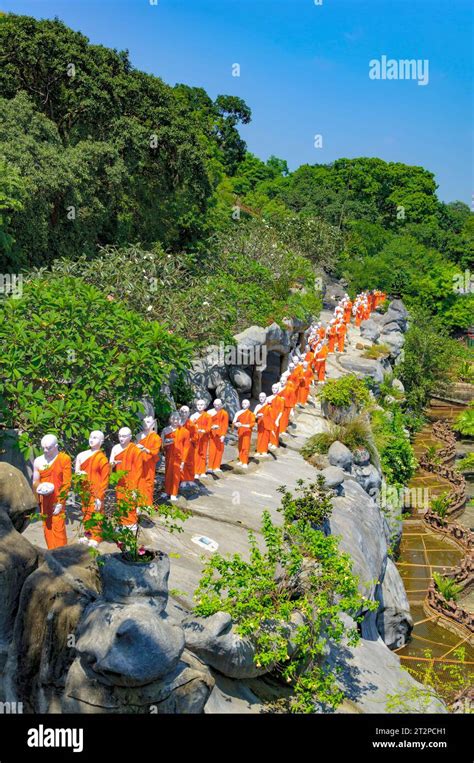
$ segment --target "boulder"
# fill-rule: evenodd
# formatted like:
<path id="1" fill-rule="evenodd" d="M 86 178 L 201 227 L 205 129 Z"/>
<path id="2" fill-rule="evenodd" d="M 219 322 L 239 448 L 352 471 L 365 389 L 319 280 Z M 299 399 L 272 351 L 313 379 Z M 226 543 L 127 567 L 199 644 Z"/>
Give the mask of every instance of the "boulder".
<path id="1" fill-rule="evenodd" d="M 406 644 L 413 628 L 413 619 L 410 613 L 410 607 L 403 583 L 399 573 L 393 561 L 389 558 L 386 565 L 385 574 L 381 585 L 376 593 L 376 597 L 380 604 L 376 619 L 378 632 L 387 646 L 391 649 L 396 649 Z"/>
<path id="2" fill-rule="evenodd" d="M 266 344 L 266 330 L 259 326 L 252 326 L 234 336 L 238 350 L 241 348 L 245 351 L 249 348 L 253 349 Z"/>
<path id="3" fill-rule="evenodd" d="M 403 303 L 401 299 L 395 299 L 389 303 L 389 310 L 397 313 L 404 318 L 408 318 L 409 314 Z"/>
<path id="4" fill-rule="evenodd" d="M 375 466 L 370 463 L 362 466 L 355 466 L 353 472 L 355 479 L 368 494 L 375 498 L 378 496 L 382 482 L 382 478 Z"/>
<path id="5" fill-rule="evenodd" d="M 329 520 L 331 534 L 340 538 L 339 544 L 341 549 L 351 556 L 353 563 L 353 572 L 358 576 L 360 583 L 360 591 L 369 598 L 374 598 L 375 588 L 383 573 L 387 557 L 387 544 L 385 536 L 383 519 L 380 510 L 373 500 L 353 478 L 346 478 L 344 482 L 344 496 L 337 495 L 333 499 L 333 510 Z"/>
<path id="6" fill-rule="evenodd" d="M 159 615 L 149 603 L 111 604 L 100 599 L 86 610 L 78 628 L 78 639 L 76 645 L 77 654 L 83 657 L 94 673 L 99 681 L 118 686 L 137 687 L 153 682 L 174 670 L 184 649 L 184 635 L 181 627 L 170 622 Z"/>
<path id="7" fill-rule="evenodd" d="M 38 553 L 34 546 L 19 533 L 15 529 L 10 518 L 4 510 L 0 510 L 0 673 L 3 668 L 11 641 L 22 588 L 25 581 L 32 572 L 36 569 L 38 561 Z"/>
<path id="8" fill-rule="evenodd" d="M 330 447 L 328 453 L 328 457 L 330 465 L 341 468 L 349 473 L 352 467 L 353 459 L 351 451 L 342 443 L 338 441 L 334 441 Z"/>
<path id="9" fill-rule="evenodd" d="M 390 333 L 396 331 L 400 331 L 400 327 L 399 323 L 392 321 L 391 322 L 387 324 L 387 323 L 383 324 L 383 332 L 386 333 Z"/>
<path id="10" fill-rule="evenodd" d="M 229 381 L 223 381 L 216 387 L 215 394 L 216 398 L 220 398 L 222 400 L 223 406 L 228 413 L 231 421 L 235 414 L 241 407 L 239 396 L 237 392 Z"/>
<path id="11" fill-rule="evenodd" d="M 109 554 L 101 557 L 100 574 L 102 585 L 102 595 L 106 602 L 128 603 L 142 599 L 153 604 L 154 610 L 159 613 L 165 610 L 168 598 L 168 581 L 170 570 L 169 556 L 157 550 L 154 561 L 147 563 L 136 563 L 125 561 L 120 554 Z"/>
<path id="12" fill-rule="evenodd" d="M 325 487 L 329 489 L 336 490 L 342 490 L 342 484 L 346 476 L 342 468 L 335 466 L 331 465 L 321 471 L 321 475 L 324 477 L 325 483 Z"/>
<path id="13" fill-rule="evenodd" d="M 214 680 L 208 668 L 185 650 L 173 671 L 162 678 L 142 686 L 120 686 L 99 681 L 96 675 L 84 658 L 76 658 L 70 668 L 65 685 L 61 709 L 62 713 L 86 713 L 101 714 L 105 713 L 124 714 L 201 714 L 214 686 Z"/>
<path id="14" fill-rule="evenodd" d="M 9 517 L 15 529 L 22 533 L 28 523 L 28 517 L 31 512 L 37 509 L 38 505 L 32 490 L 24 474 L 17 468 L 5 462 L 0 462 L 0 511 L 5 511 Z"/>
<path id="15" fill-rule="evenodd" d="M 252 385 L 252 376 L 245 370 L 237 366 L 233 366 L 228 369 L 229 378 L 233 386 L 239 394 L 250 392 Z"/>
<path id="16" fill-rule="evenodd" d="M 395 332 L 385 333 L 386 332 L 381 333 L 379 339 L 379 343 L 388 345 L 390 349 L 390 354 L 392 358 L 397 358 L 400 353 L 404 343 L 404 337 L 402 333 L 394 331 Z"/>
<path id="17" fill-rule="evenodd" d="M 353 459 L 353 463 L 358 466 L 367 466 L 370 462 L 370 454 L 367 448 L 359 447 L 354 449 L 352 453 Z"/>
<path id="18" fill-rule="evenodd" d="M 241 681 L 227 678 L 216 672 L 214 673 L 215 685 L 204 708 L 204 714 L 236 714 L 247 713 L 254 714 L 264 712 L 265 706 L 261 701 L 245 683 Z"/>
<path id="19" fill-rule="evenodd" d="M 286 354 L 290 352 L 291 346 L 290 336 L 289 332 L 283 329 L 276 323 L 273 323 L 265 329 L 266 337 L 266 346 L 267 352 L 278 352 L 282 354 Z"/>
<path id="20" fill-rule="evenodd" d="M 371 318 L 361 322 L 360 331 L 361 329 L 361 338 L 374 342 L 378 339 L 381 331 L 381 328 L 377 322 Z"/>
<path id="21" fill-rule="evenodd" d="M 269 666 L 257 667 L 254 661 L 255 649 L 250 639 L 240 637 L 235 630 L 231 616 L 223 612 L 218 612 L 207 618 L 191 616 L 181 621 L 185 637 L 186 647 L 206 663 L 224 675 L 233 678 L 247 678 L 259 676 L 269 671 Z"/>
<path id="22" fill-rule="evenodd" d="M 357 413 L 357 406 L 353 403 L 346 407 L 339 407 L 326 400 L 322 400 L 321 405 L 321 410 L 324 416 L 337 424 L 343 423 L 348 420 L 353 418 Z"/>
<path id="23" fill-rule="evenodd" d="M 58 704 L 66 673 L 75 656 L 74 647 L 75 631 L 84 609 L 97 598 L 99 591 L 99 576 L 96 562 L 92 559 L 88 549 L 79 544 L 59 548 L 45 553 L 43 563 L 27 577 L 22 588 L 11 642 L 4 673 L 5 697 L 7 701 L 22 701 L 26 712 L 58 712 Z"/>
<path id="24" fill-rule="evenodd" d="M 379 361 L 360 357 L 355 358 L 353 357 L 343 355 L 338 358 L 338 362 L 341 367 L 346 370 L 354 373 L 361 378 L 368 376 L 372 377 L 377 384 L 379 384 L 383 381 L 384 375 L 384 371 L 383 367 Z M 390 336 L 395 336 L 391 334 Z"/>

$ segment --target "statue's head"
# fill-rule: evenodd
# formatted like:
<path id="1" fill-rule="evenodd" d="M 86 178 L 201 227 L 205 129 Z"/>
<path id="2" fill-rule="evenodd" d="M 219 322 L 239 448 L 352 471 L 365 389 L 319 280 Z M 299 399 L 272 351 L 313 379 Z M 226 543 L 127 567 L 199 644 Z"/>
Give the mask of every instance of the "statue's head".
<path id="1" fill-rule="evenodd" d="M 90 432 L 89 439 L 89 444 L 90 448 L 94 450 L 99 449 L 102 445 L 104 441 L 105 437 L 103 432 L 99 430 L 95 430 Z"/>
<path id="2" fill-rule="evenodd" d="M 264 392 L 260 392 L 259 395 L 259 400 L 260 404 L 264 404 L 265 402 L 267 397 L 265 393 Z"/>
<path id="3" fill-rule="evenodd" d="M 187 421 L 190 415 L 190 409 L 188 406 L 184 405 L 180 407 L 179 412 L 181 419 L 183 423 Z"/>
<path id="4" fill-rule="evenodd" d="M 242 407 L 245 411 L 246 410 L 250 407 L 250 402 L 248 399 L 244 399 L 242 402 Z"/>
<path id="5" fill-rule="evenodd" d="M 58 449 L 58 442 L 56 436 L 51 434 L 46 434 L 41 440 L 41 446 L 43 450 L 44 455 L 47 456 L 57 453 Z"/>
<path id="6" fill-rule="evenodd" d="M 118 437 L 120 445 L 124 448 L 131 442 L 132 434 L 130 428 L 126 427 L 122 427 L 119 431 Z"/>
<path id="7" fill-rule="evenodd" d="M 151 429 L 156 429 L 156 420 L 153 416 L 149 415 L 144 417 L 143 422 L 144 428 L 148 431 L 153 430 Z"/>
<path id="8" fill-rule="evenodd" d="M 278 383 L 276 383 L 272 385 L 272 392 L 273 394 L 277 394 L 280 390 L 280 384 Z"/>
<path id="9" fill-rule="evenodd" d="M 218 398 L 216 398 L 213 403 L 213 406 L 216 411 L 222 409 L 223 405 L 222 400 Z"/>
<path id="10" fill-rule="evenodd" d="M 206 404 L 205 400 L 201 399 L 199 399 L 196 401 L 196 405 L 197 411 L 201 413 L 202 412 L 206 409 Z"/>
<path id="11" fill-rule="evenodd" d="M 181 426 L 182 425 L 182 421 L 179 413 L 175 411 L 170 414 L 169 419 L 169 425 L 175 429 Z"/>

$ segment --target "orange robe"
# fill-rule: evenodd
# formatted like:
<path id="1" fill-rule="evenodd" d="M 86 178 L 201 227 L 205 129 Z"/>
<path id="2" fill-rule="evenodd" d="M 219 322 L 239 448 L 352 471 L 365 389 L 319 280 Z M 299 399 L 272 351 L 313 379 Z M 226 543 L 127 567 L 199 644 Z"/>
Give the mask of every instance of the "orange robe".
<path id="1" fill-rule="evenodd" d="M 347 329 L 346 328 L 346 324 L 343 322 L 338 325 L 336 332 L 337 338 L 337 344 L 338 352 L 343 352 L 344 348 L 345 338 Z"/>
<path id="2" fill-rule="evenodd" d="M 311 350 L 306 353 L 304 360 L 308 363 L 310 368 L 312 368 L 314 363 L 315 353 Z"/>
<path id="3" fill-rule="evenodd" d="M 351 319 L 353 303 L 354 302 L 350 301 L 345 305 L 343 319 L 346 324 L 350 323 Z"/>
<path id="4" fill-rule="evenodd" d="M 211 426 L 209 442 L 209 469 L 219 469 L 221 466 L 224 449 L 224 442 L 220 439 L 227 434 L 229 423 L 229 418 L 228 413 L 223 409 L 221 409 L 211 416 Z"/>
<path id="5" fill-rule="evenodd" d="M 322 340 L 325 338 L 326 332 L 326 331 L 325 327 L 321 326 L 318 331 L 318 335 L 320 340 Z"/>
<path id="6" fill-rule="evenodd" d="M 117 501 L 125 500 L 131 505 L 128 514 L 121 518 L 121 523 L 125 526 L 133 525 L 137 523 L 138 519 L 136 508 L 137 499 L 133 499 L 129 491 L 138 490 L 142 474 L 142 456 L 141 452 L 135 443 L 131 442 L 120 453 L 116 454 L 114 458 L 116 463 L 115 469 L 118 471 L 125 471 L 128 473 L 117 482 L 116 493 Z"/>
<path id="7" fill-rule="evenodd" d="M 196 426 L 197 440 L 195 454 L 195 475 L 205 474 L 206 470 L 206 465 L 210 434 L 210 430 L 212 422 L 212 418 L 209 413 L 204 411 L 197 417 L 192 419 L 192 423 Z M 205 430 L 201 432 L 198 430 Z"/>
<path id="8" fill-rule="evenodd" d="M 276 422 L 277 418 L 283 413 L 285 406 L 285 401 L 280 392 L 274 395 L 274 396 L 270 404 L 271 405 L 273 420 L 274 424 L 270 436 L 270 442 L 277 447 L 279 447 L 279 435 L 280 431 L 281 417 L 278 425 Z"/>
<path id="9" fill-rule="evenodd" d="M 326 360 L 328 353 L 328 348 L 325 344 L 318 353 L 316 357 L 316 370 L 318 381 L 321 382 L 325 381 L 326 371 Z"/>
<path id="10" fill-rule="evenodd" d="M 49 550 L 67 545 L 65 503 L 71 484 L 72 467 L 70 456 L 60 451 L 53 462 L 45 468 L 40 470 L 39 484 L 50 481 L 54 486 L 54 491 L 48 496 L 39 496 L 40 513 L 46 518 L 44 522 L 44 537 Z M 53 515 L 54 508 L 59 502 L 63 506 L 59 514 Z"/>
<path id="11" fill-rule="evenodd" d="M 165 477 L 164 488 L 166 493 L 171 496 L 177 496 L 181 480 L 181 464 L 186 462 L 190 445 L 190 433 L 186 427 L 182 426 L 164 435 L 163 445 L 165 452 L 166 463 L 165 464 Z"/>
<path id="12" fill-rule="evenodd" d="M 250 447 L 252 430 L 255 424 L 256 420 L 255 414 L 248 409 L 242 412 L 236 420 L 240 423 L 250 425 L 245 427 L 238 427 L 238 443 L 239 459 L 242 464 L 247 464 L 249 459 Z"/>
<path id="13" fill-rule="evenodd" d="M 190 418 L 188 418 L 183 426 L 189 432 L 190 439 L 188 451 L 183 470 L 183 481 L 188 482 L 193 482 L 196 473 L 195 466 L 195 453 L 198 437 L 197 428 Z"/>
<path id="14" fill-rule="evenodd" d="M 356 313 L 355 322 L 356 327 L 360 327 L 364 315 L 365 309 L 363 305 L 359 305 L 356 309 Z"/>
<path id="15" fill-rule="evenodd" d="M 161 437 L 155 432 L 150 432 L 146 437 L 139 441 L 138 445 L 142 445 L 148 449 L 150 453 L 141 452 L 142 462 L 142 472 L 139 484 L 139 490 L 141 494 L 146 500 L 148 505 L 153 505 L 154 495 L 154 490 L 156 471 L 156 466 L 158 461 L 161 448 Z"/>
<path id="16" fill-rule="evenodd" d="M 109 483 L 110 465 L 105 453 L 101 450 L 97 450 L 80 465 L 80 470 L 86 473 L 90 495 L 89 502 L 83 502 L 82 508 L 83 514 L 83 525 L 92 518 L 92 514 L 98 512 L 95 506 L 95 500 L 99 498 L 103 510 L 105 494 Z M 98 523 L 92 530 L 86 528 L 87 535 L 93 540 L 101 542 L 100 527 Z"/>
<path id="17" fill-rule="evenodd" d="M 284 400 L 284 408 L 280 422 L 280 433 L 282 434 L 286 431 L 289 424 L 290 413 L 296 402 L 296 388 L 294 384 L 288 380 L 284 388 L 280 393 Z"/>
<path id="18" fill-rule="evenodd" d="M 271 433 L 274 427 L 274 422 L 272 410 L 270 403 L 265 403 L 258 411 L 256 418 L 257 422 L 257 453 L 268 453 L 268 446 L 270 442 Z"/>
<path id="19" fill-rule="evenodd" d="M 303 377 L 304 385 L 302 388 L 303 392 L 301 394 L 301 401 L 303 405 L 307 403 L 308 398 L 312 381 L 313 381 L 314 375 L 312 368 L 308 367 L 304 372 Z"/>
<path id="20" fill-rule="evenodd" d="M 335 348 L 336 336 L 336 328 L 334 324 L 333 325 L 329 327 L 328 334 L 328 352 L 334 352 Z"/>

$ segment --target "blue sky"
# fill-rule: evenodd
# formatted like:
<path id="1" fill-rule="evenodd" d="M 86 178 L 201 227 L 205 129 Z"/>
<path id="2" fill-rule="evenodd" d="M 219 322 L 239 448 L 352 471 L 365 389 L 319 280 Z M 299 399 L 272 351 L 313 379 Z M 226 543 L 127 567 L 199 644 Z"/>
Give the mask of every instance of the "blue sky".
<path id="1" fill-rule="evenodd" d="M 240 95 L 253 110 L 252 123 L 241 130 L 250 150 L 265 160 L 271 154 L 287 159 L 291 170 L 303 163 L 326 163 L 340 157 L 372 156 L 423 166 L 435 173 L 443 201 L 458 199 L 472 203 L 472 13 L 470 0 L 323 0 L 320 6 L 313 0 L 157 0 L 156 6 L 145 0 L 3 0 L 0 4 L 2 10 L 44 18 L 60 17 L 69 26 L 84 33 L 92 42 L 129 50 L 132 65 L 161 77 L 170 84 L 178 82 L 204 87 L 213 98 L 220 93 Z M 370 80 L 369 61 L 384 55 L 394 59 L 429 59 L 429 82 L 425 87 L 412 80 Z M 323 148 L 314 148 L 314 135 L 322 134 Z M 240 64 L 240 77 L 232 77 L 232 64 Z"/>

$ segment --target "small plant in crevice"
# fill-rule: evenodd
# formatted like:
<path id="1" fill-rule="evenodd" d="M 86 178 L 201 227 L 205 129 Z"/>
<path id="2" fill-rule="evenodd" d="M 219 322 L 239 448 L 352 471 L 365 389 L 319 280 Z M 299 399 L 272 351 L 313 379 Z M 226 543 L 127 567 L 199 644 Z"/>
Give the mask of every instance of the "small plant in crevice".
<path id="1" fill-rule="evenodd" d="M 430 501 L 430 510 L 441 518 L 446 518 L 450 506 L 449 493 L 450 492 L 446 491 L 441 494 L 432 497 Z"/>
<path id="2" fill-rule="evenodd" d="M 433 578 L 436 588 L 446 601 L 452 601 L 456 602 L 462 589 L 455 581 L 453 578 L 444 576 L 437 572 L 433 572 Z"/>

